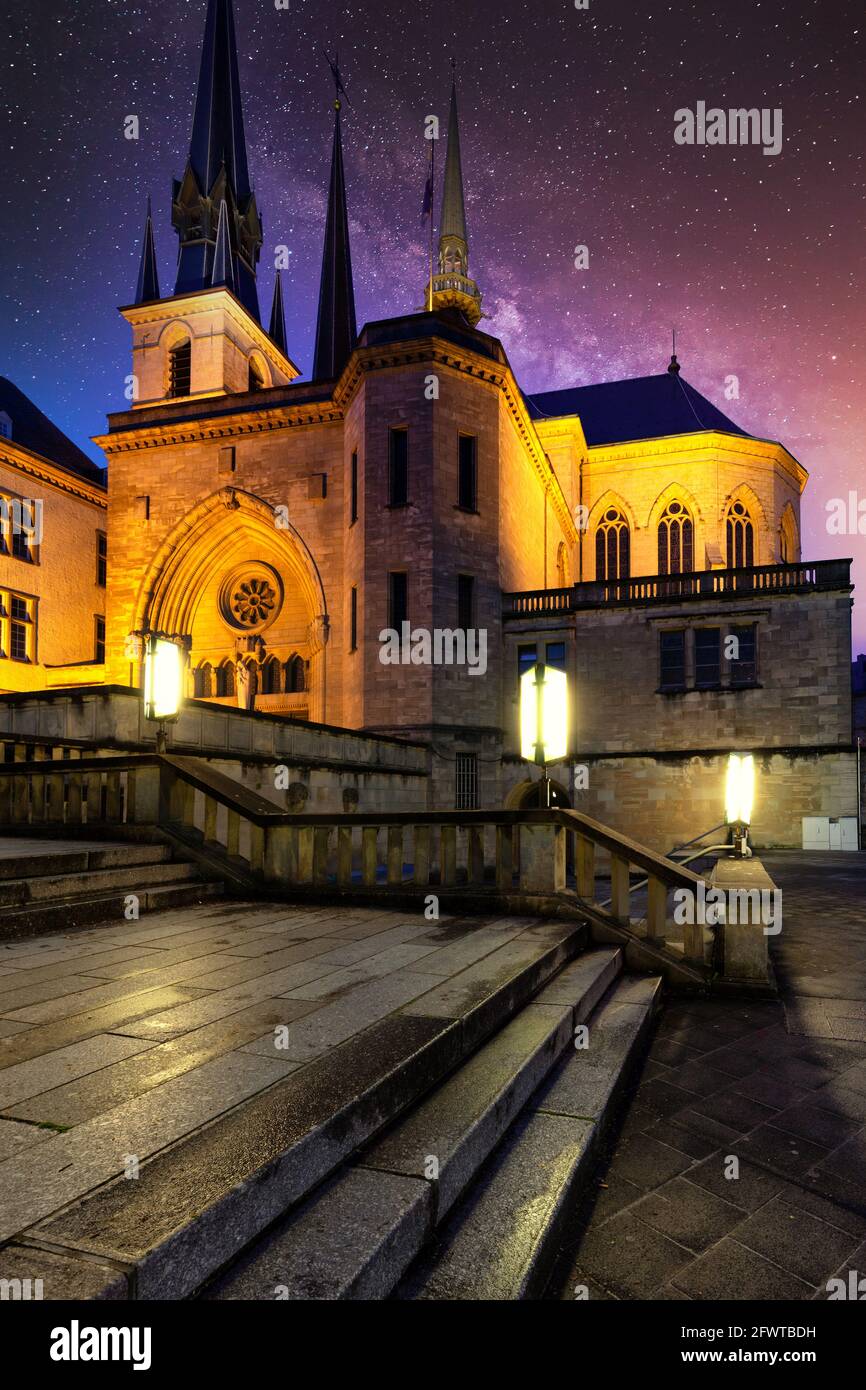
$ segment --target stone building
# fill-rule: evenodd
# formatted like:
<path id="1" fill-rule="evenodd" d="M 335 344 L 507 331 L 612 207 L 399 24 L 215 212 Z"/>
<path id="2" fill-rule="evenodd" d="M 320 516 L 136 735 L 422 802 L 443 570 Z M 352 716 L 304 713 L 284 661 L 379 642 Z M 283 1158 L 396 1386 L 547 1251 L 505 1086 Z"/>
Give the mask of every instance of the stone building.
<path id="1" fill-rule="evenodd" d="M 107 501 L 104 474 L 12 382 L 0 377 L 0 692 L 25 691 L 77 684 L 91 684 L 102 679 L 105 642 L 105 600 L 107 569 Z"/>
<path id="2" fill-rule="evenodd" d="M 656 376 L 528 395 L 520 388 L 502 343 L 480 326 L 482 293 L 470 270 L 456 88 L 452 88 L 439 250 L 425 311 L 356 326 L 338 82 L 313 372 L 302 382 L 286 336 L 278 272 L 266 330 L 258 302 L 262 228 L 247 164 L 231 0 L 209 0 L 188 165 L 173 190 L 172 221 L 180 246 L 176 284 L 161 295 L 149 208 L 135 302 L 121 310 L 132 328 L 132 400 L 99 440 L 109 463 L 108 546 L 123 561 L 109 570 L 106 680 L 140 687 L 143 638 L 158 631 L 183 640 L 189 651 L 189 698 L 421 741 L 429 747 L 431 800 L 438 807 L 526 805 L 538 796 L 537 773 L 517 757 L 517 684 L 520 671 L 539 657 L 568 671 L 572 695 L 571 758 L 555 769 L 556 797 L 663 849 L 721 821 L 725 758 L 732 748 L 756 752 L 762 772 L 755 836 L 771 843 L 799 844 L 802 815 L 852 815 L 857 802 L 850 677 L 851 588 L 848 562 L 807 563 L 800 554 L 800 506 L 807 473 L 781 443 L 751 436 L 685 381 L 676 358 Z"/>

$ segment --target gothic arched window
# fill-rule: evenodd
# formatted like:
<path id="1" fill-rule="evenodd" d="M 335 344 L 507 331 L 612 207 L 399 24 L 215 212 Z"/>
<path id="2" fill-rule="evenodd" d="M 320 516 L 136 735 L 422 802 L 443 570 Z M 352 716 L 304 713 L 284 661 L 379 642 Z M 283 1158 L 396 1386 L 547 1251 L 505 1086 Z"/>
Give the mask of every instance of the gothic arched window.
<path id="1" fill-rule="evenodd" d="M 197 668 L 194 673 L 194 698 L 208 699 L 213 693 L 212 678 L 212 669 L 209 663 L 204 663 Z"/>
<path id="2" fill-rule="evenodd" d="M 216 694 L 220 697 L 232 697 L 235 693 L 235 675 L 233 663 L 225 660 L 216 670 Z"/>
<path id="3" fill-rule="evenodd" d="M 658 531 L 658 573 L 661 575 L 691 572 L 694 567 L 694 529 L 692 520 L 686 508 L 681 502 L 674 500 L 668 504 L 659 522 Z"/>
<path id="4" fill-rule="evenodd" d="M 261 690 L 263 695 L 272 695 L 281 693 L 281 669 L 276 657 L 272 657 L 264 662 L 261 672 Z"/>
<path id="5" fill-rule="evenodd" d="M 628 522 L 617 508 L 611 507 L 605 511 L 596 529 L 596 580 L 610 580 L 628 578 L 630 574 L 630 534 Z"/>
<path id="6" fill-rule="evenodd" d="M 727 548 L 727 564 L 729 568 L 751 567 L 754 563 L 754 527 L 748 511 L 743 502 L 735 501 L 729 507 L 726 524 Z"/>
<path id="7" fill-rule="evenodd" d="M 304 661 L 301 657 L 296 655 L 287 663 L 287 693 L 301 693 L 305 691 L 306 686 Z"/>

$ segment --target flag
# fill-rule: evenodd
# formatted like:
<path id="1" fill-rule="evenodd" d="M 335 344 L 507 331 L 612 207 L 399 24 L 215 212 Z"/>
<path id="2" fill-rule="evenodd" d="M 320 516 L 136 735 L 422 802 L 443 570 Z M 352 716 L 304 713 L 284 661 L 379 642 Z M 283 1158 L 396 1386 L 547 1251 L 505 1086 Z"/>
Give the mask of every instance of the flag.
<path id="1" fill-rule="evenodd" d="M 432 218 L 433 206 L 433 186 L 434 182 L 433 167 L 433 158 L 432 141 L 431 144 L 431 158 L 430 167 L 426 182 L 422 210 L 422 224 L 428 217 Z"/>

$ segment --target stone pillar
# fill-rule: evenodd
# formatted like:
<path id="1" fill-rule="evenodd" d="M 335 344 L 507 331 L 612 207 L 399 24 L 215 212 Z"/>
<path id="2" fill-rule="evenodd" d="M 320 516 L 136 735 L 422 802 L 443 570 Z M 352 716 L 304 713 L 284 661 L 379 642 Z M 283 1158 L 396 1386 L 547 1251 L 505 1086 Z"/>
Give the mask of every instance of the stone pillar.
<path id="1" fill-rule="evenodd" d="M 720 943 L 719 962 L 724 981 L 766 986 L 770 980 L 769 967 L 768 934 L 777 934 L 781 921 L 781 894 L 759 859 L 722 858 L 718 860 L 711 876 L 712 889 L 722 890 L 725 899 L 716 931 Z M 713 900 L 708 896 L 708 911 Z"/>
<path id="2" fill-rule="evenodd" d="M 545 823 L 522 823 L 519 828 L 520 842 L 520 891 L 525 893 L 551 894 L 563 891 L 566 885 L 566 856 L 565 831 L 561 826 Z"/>

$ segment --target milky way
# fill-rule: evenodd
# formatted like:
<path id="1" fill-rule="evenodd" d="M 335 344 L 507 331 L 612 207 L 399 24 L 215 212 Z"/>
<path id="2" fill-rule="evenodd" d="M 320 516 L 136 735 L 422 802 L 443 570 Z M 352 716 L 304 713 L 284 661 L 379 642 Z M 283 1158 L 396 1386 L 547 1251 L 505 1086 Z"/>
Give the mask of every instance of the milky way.
<path id="1" fill-rule="evenodd" d="M 447 116 L 450 56 L 457 60 L 472 271 L 485 294 L 485 329 L 501 338 L 524 388 L 536 390 L 664 370 L 675 323 L 683 375 L 748 430 L 783 442 L 812 474 L 804 502 L 804 558 L 855 555 L 855 577 L 866 585 L 866 537 L 827 535 L 825 504 L 855 488 L 866 502 L 866 242 L 864 238 L 864 12 L 861 0 L 696 0 L 692 3 L 593 0 L 581 11 L 569 0 L 388 0 L 342 5 L 317 0 L 235 0 L 250 168 L 266 232 L 259 278 L 262 306 L 270 304 L 274 246 L 288 244 L 292 263 L 285 280 L 289 351 L 307 374 L 311 363 L 330 141 L 332 88 L 322 48 L 339 49 L 349 99 L 344 128 L 359 323 L 414 310 L 422 305 L 426 250 L 422 223 L 426 115 Z M 0 368 L 96 458 L 87 438 L 103 429 L 106 411 L 123 408 L 123 380 L 129 369 L 129 331 L 115 310 L 133 298 L 146 194 L 152 192 L 162 293 L 172 288 L 177 243 L 170 225 L 171 180 L 185 168 L 205 0 L 43 0 L 24 6 L 1 0 L 0 16 L 2 155 L 0 190 Z M 707 106 L 782 109 L 782 153 L 767 157 L 759 146 L 685 146 L 674 143 L 675 110 Z M 124 139 L 124 118 L 139 116 L 139 140 Z M 589 248 L 589 269 L 574 269 L 577 245 Z M 739 400 L 725 400 L 725 380 L 738 377 Z M 858 615 L 858 645 L 866 646 L 866 604 Z"/>

